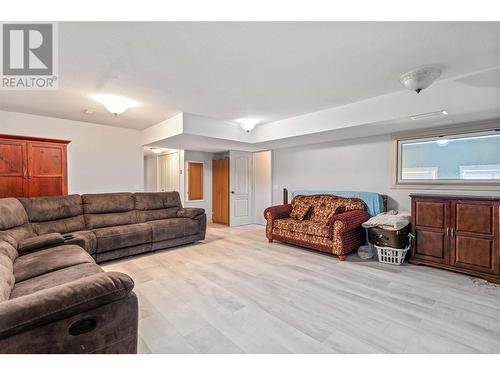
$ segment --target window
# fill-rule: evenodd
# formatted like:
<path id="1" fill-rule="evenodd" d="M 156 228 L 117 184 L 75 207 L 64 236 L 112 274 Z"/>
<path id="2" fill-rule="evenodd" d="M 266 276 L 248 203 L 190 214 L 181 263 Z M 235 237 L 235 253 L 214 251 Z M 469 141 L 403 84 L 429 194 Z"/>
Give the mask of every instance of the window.
<path id="1" fill-rule="evenodd" d="M 406 140 L 397 140 L 397 174 L 396 185 L 429 185 L 436 184 L 459 185 L 500 184 L 500 131 L 487 131 L 486 132 L 446 135 L 434 137 Z"/>
<path id="2" fill-rule="evenodd" d="M 496 165 L 492 164 L 493 165 L 476 165 L 460 166 L 460 175 L 461 179 L 467 180 L 488 179 L 500 179 L 500 165 Z"/>
<path id="3" fill-rule="evenodd" d="M 402 167 L 402 179 L 406 179 L 410 180 L 415 179 L 422 180 L 435 180 L 437 177 L 438 167 Z"/>
<path id="4" fill-rule="evenodd" d="M 201 162 L 187 162 L 188 167 L 187 170 L 188 176 L 187 181 L 188 179 L 187 193 L 188 197 L 187 197 L 189 201 L 198 200 L 203 200 L 204 198 L 203 192 L 204 188 L 203 177 L 203 170 L 204 164 Z"/>

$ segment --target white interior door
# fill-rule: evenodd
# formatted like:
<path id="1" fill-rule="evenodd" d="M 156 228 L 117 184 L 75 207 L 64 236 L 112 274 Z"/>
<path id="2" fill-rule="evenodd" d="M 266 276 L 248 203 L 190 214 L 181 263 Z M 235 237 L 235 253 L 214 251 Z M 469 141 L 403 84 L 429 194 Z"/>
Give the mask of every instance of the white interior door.
<path id="1" fill-rule="evenodd" d="M 254 160 L 253 169 L 253 196 L 254 218 L 254 223 L 262 225 L 267 224 L 263 214 L 266 208 L 272 205 L 272 155 L 271 151 L 263 151 L 253 153 Z"/>
<path id="2" fill-rule="evenodd" d="M 158 191 L 162 192 L 169 191 L 179 191 L 180 187 L 180 168 L 179 153 L 177 152 L 167 154 L 158 156 Z"/>
<path id="3" fill-rule="evenodd" d="M 252 170 L 253 162 L 253 154 L 248 152 L 234 151 L 230 151 L 230 226 L 236 226 L 249 224 L 253 223 L 253 204 L 252 200 L 253 174 Z"/>

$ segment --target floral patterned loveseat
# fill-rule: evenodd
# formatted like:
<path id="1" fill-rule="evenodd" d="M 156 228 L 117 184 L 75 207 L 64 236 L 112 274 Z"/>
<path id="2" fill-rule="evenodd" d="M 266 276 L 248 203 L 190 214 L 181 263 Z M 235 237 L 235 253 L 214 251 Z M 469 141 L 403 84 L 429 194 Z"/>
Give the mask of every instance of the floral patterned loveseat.
<path id="1" fill-rule="evenodd" d="M 275 240 L 338 255 L 341 261 L 345 260 L 345 255 L 357 249 L 363 242 L 364 234 L 361 224 L 370 218 L 365 202 L 356 198 L 344 198 L 331 195 L 298 195 L 288 204 L 269 207 L 263 212 L 267 221 L 266 235 L 270 243 Z"/>

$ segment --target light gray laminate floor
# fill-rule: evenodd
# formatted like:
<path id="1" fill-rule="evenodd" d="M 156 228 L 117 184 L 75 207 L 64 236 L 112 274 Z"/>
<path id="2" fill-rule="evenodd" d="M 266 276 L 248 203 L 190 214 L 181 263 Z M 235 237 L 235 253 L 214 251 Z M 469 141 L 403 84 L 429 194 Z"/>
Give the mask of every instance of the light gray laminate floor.
<path id="1" fill-rule="evenodd" d="M 400 267 L 381 264 L 374 261 L 363 262 L 355 255 L 350 255 L 345 262 L 339 262 L 338 258 L 284 244 L 267 242 L 263 227 L 255 225 L 233 228 L 210 225 L 205 242 L 105 263 L 104 269 L 128 273 L 135 281 L 140 306 L 139 329 L 139 352 L 144 353 L 500 353 L 500 286 L 480 285 L 467 276 L 421 266 L 404 265 Z"/>

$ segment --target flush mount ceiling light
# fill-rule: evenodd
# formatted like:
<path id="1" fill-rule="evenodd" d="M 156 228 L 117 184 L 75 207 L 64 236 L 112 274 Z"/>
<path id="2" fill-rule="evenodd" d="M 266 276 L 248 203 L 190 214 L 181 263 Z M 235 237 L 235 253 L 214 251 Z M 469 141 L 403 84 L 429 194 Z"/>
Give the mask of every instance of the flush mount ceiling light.
<path id="1" fill-rule="evenodd" d="M 159 154 L 164 151 L 163 150 L 162 148 L 150 148 L 151 151 L 156 154 Z"/>
<path id="2" fill-rule="evenodd" d="M 434 66 L 423 66 L 410 71 L 401 75 L 400 80 L 401 84 L 408 89 L 417 93 L 431 85 L 441 74 L 441 69 Z"/>
<path id="3" fill-rule="evenodd" d="M 259 122 L 260 121 L 256 119 L 244 118 L 243 119 L 239 119 L 235 121 L 238 122 L 240 126 L 244 131 L 248 133 L 252 131 L 254 128 Z"/>
<path id="4" fill-rule="evenodd" d="M 135 101 L 125 98 L 113 95 L 104 95 L 102 94 L 94 96 L 94 99 L 98 101 L 103 104 L 108 111 L 116 116 L 122 114 L 129 108 L 138 105 Z"/>

